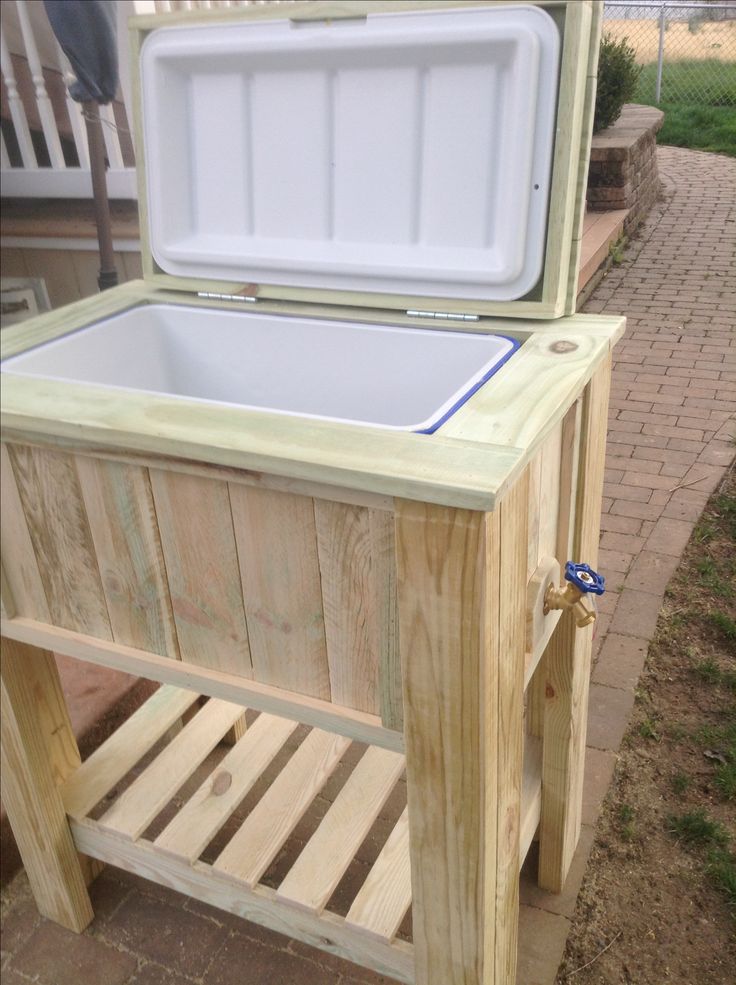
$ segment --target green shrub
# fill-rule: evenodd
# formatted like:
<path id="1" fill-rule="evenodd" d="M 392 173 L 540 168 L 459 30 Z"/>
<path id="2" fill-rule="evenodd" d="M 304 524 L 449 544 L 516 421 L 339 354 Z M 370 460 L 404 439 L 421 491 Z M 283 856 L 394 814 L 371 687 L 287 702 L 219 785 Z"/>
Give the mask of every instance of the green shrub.
<path id="1" fill-rule="evenodd" d="M 606 128 L 617 120 L 625 103 L 631 101 L 636 89 L 642 68 L 635 63 L 635 51 L 628 43 L 628 39 L 624 38 L 617 42 L 609 35 L 604 35 L 601 42 L 598 72 L 598 80 L 593 129 L 596 133 Z"/>

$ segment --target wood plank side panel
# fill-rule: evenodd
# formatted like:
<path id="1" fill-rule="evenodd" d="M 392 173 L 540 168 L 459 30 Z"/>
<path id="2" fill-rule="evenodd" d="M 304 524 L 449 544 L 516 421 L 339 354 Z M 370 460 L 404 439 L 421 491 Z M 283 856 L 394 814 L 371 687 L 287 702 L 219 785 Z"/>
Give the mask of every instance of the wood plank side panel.
<path id="1" fill-rule="evenodd" d="M 166 572 L 148 471 L 144 468 L 88 457 L 76 456 L 76 466 L 98 562 L 114 639 L 119 642 L 175 658 L 179 652 Z"/>
<path id="2" fill-rule="evenodd" d="M 540 835 L 539 883 L 541 887 L 554 892 L 561 891 L 576 847 L 580 831 L 592 635 L 592 628 L 577 629 L 570 611 L 563 613 L 546 653 L 545 706 L 543 757 L 543 794 Z M 575 526 L 573 540 L 575 559 L 597 565 L 611 361 L 610 355 L 597 371 L 583 394 Z"/>
<path id="3" fill-rule="evenodd" d="M 357 926 L 385 940 L 393 939 L 411 903 L 411 885 L 408 808 L 405 808 L 380 853 L 367 878 L 354 900 L 346 917 L 346 922 Z"/>
<path id="4" fill-rule="evenodd" d="M 385 727 L 403 732 L 403 705 L 401 659 L 399 640 L 399 624 L 397 608 L 397 582 L 394 514 L 371 508 L 369 515 L 371 546 L 371 572 L 378 630 L 380 714 Z"/>
<path id="5" fill-rule="evenodd" d="M 333 702 L 373 713 L 379 711 L 379 621 L 381 615 L 374 592 L 373 567 L 370 515 L 368 509 L 322 500 L 315 500 L 314 504 L 331 696 Z"/>
<path id="6" fill-rule="evenodd" d="M 7 446 L 3 444 L 0 449 L 0 539 L 3 555 L 2 566 L 8 589 L 14 604 L 14 615 L 20 615 L 46 622 L 50 620 L 48 603 L 18 490 Z"/>
<path id="7" fill-rule="evenodd" d="M 180 653 L 183 661 L 251 677 L 252 667 L 227 483 L 155 469 L 150 469 L 150 478 Z"/>
<path id="8" fill-rule="evenodd" d="M 327 700 L 331 695 L 319 566 L 314 504 L 308 497 L 231 485 L 230 496 L 255 679 L 261 682 Z"/>
<path id="9" fill-rule="evenodd" d="M 10 444 L 8 451 L 48 603 L 51 620 L 54 624 L 69 630 L 86 633 L 108 640 L 113 637 L 94 546 L 73 455 Z"/>
<path id="10" fill-rule="evenodd" d="M 542 299 L 557 306 L 557 314 L 563 314 L 571 257 L 570 245 L 574 232 L 574 223 L 576 216 L 576 197 L 585 193 L 579 186 L 579 176 L 582 166 L 579 149 L 582 138 L 582 111 L 586 94 L 592 11 L 592 4 L 577 3 L 567 4 L 566 11 L 557 114 L 558 128 L 548 223 L 547 244 Z"/>
<path id="11" fill-rule="evenodd" d="M 494 983 L 495 905 L 496 782 L 498 627 L 497 616 L 499 544 L 498 516 L 398 500 L 396 536 L 404 701 L 416 980 L 424 985 L 465 985 L 469 982 Z"/>

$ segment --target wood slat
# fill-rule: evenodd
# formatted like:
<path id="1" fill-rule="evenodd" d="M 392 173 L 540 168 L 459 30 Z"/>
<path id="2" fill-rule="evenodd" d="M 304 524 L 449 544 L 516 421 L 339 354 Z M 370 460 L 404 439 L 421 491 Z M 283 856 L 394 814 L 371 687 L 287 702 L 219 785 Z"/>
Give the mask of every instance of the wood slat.
<path id="1" fill-rule="evenodd" d="M 351 743 L 344 737 L 317 729 L 313 729 L 216 860 L 214 868 L 238 877 L 251 886 L 256 884 L 292 832 L 310 804 L 329 778 Z"/>
<path id="2" fill-rule="evenodd" d="M 499 517 L 400 500 L 397 504 L 397 547 L 400 631 L 403 664 L 407 787 L 412 859 L 413 931 L 417 981 L 427 985 L 466 985 L 470 981 L 494 983 L 496 826 L 495 801 L 498 751 L 497 668 L 500 659 L 498 621 Z"/>
<path id="3" fill-rule="evenodd" d="M 190 799 L 154 842 L 160 848 L 192 860 L 199 856 L 271 762 L 297 726 L 296 722 L 261 713 L 256 721 Z"/>
<path id="4" fill-rule="evenodd" d="M 576 502 L 579 466 L 582 399 L 578 398 L 566 413 L 562 423 L 560 466 L 560 490 L 557 526 L 557 542 L 555 555 L 563 567 L 567 560 L 572 560 L 574 530 L 576 517 Z"/>
<path id="5" fill-rule="evenodd" d="M 378 690 L 379 666 L 379 622 L 381 614 L 372 574 L 370 517 L 368 509 L 315 499 L 314 506 L 330 681 L 331 697 L 335 703 L 375 713 L 379 710 Z"/>
<path id="6" fill-rule="evenodd" d="M 45 622 L 50 621 L 49 607 L 23 510 L 7 447 L 4 443 L 0 449 L 0 537 L 3 555 L 3 569 L 15 606 L 16 613 Z"/>
<path id="7" fill-rule="evenodd" d="M 409 846 L 408 808 L 406 808 L 392 831 L 361 889 L 355 898 L 346 917 L 346 922 L 356 926 L 385 940 L 391 940 L 395 935 L 411 903 L 411 872 Z"/>
<path id="8" fill-rule="evenodd" d="M 150 477 L 182 661 L 252 677 L 252 668 L 227 483 L 155 469 L 150 469 Z"/>
<path id="9" fill-rule="evenodd" d="M 295 863 L 277 890 L 278 898 L 303 906 L 315 912 L 322 911 L 404 769 L 404 756 L 374 747 L 369 747 Z"/>
<path id="10" fill-rule="evenodd" d="M 100 820 L 102 826 L 135 839 L 141 834 L 244 712 L 242 706 L 212 698 L 116 801 Z"/>
<path id="11" fill-rule="evenodd" d="M 66 454 L 10 444 L 8 450 L 47 600 L 52 621 L 61 627 L 87 633 L 108 640 L 112 638 L 111 629 L 94 548 L 73 458 Z"/>
<path id="12" fill-rule="evenodd" d="M 315 697 L 330 699 L 330 687 L 313 501 L 307 497 L 250 488 L 232 484 L 230 493 L 255 678 L 259 681 Z"/>
<path id="13" fill-rule="evenodd" d="M 89 854 L 206 903 L 366 967 L 410 985 L 414 982 L 413 949 L 407 942 L 397 940 L 388 945 L 376 938 L 347 927 L 343 918 L 329 912 L 317 915 L 303 909 L 286 905 L 277 899 L 274 890 L 264 886 L 249 887 L 240 880 L 199 861 L 191 863 L 160 851 L 144 840 L 133 842 L 117 833 L 102 830 L 97 823 L 88 819 L 71 821 L 75 844 Z"/>
<path id="14" fill-rule="evenodd" d="M 542 458 L 541 451 L 538 451 L 532 459 L 528 467 L 529 480 L 529 506 L 527 556 L 526 573 L 528 582 L 536 570 L 539 563 L 539 557 L 538 544 L 539 538 L 542 484 Z"/>
<path id="15" fill-rule="evenodd" d="M 385 727 L 403 731 L 403 705 L 401 659 L 398 630 L 396 570 L 395 527 L 393 512 L 385 513 L 371 508 L 369 515 L 372 565 L 371 569 L 378 627 L 380 714 Z"/>
<path id="16" fill-rule="evenodd" d="M 520 841 L 523 767 L 523 691 L 525 640 L 526 561 L 524 551 L 527 542 L 529 506 L 528 475 L 526 471 L 500 504 L 499 621 L 498 701 L 496 718 L 498 725 L 498 769 L 496 795 L 486 809 L 497 810 L 497 834 L 499 848 L 496 859 L 495 912 L 496 940 L 494 951 L 496 983 L 515 982 L 518 944 L 519 874 L 521 859 Z"/>
<path id="17" fill-rule="evenodd" d="M 98 562 L 114 639 L 122 643 L 170 656 L 177 656 L 179 652 L 163 556 L 148 473 L 146 469 L 90 457 L 76 456 L 76 466 Z"/>
<path id="18" fill-rule="evenodd" d="M 67 780 L 62 792 L 66 812 L 75 818 L 85 816 L 153 746 L 167 731 L 197 700 L 198 694 L 168 685 L 162 685 L 149 699 L 126 720 L 106 742 L 91 754 Z"/>

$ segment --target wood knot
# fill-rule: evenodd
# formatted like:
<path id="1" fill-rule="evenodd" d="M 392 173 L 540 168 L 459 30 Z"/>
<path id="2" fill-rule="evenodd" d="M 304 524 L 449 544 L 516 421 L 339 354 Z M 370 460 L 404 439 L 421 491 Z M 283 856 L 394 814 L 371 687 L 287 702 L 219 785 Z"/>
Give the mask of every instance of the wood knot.
<path id="1" fill-rule="evenodd" d="M 558 340 L 549 346 L 550 351 L 556 354 L 562 354 L 571 352 L 578 349 L 578 344 L 567 340 Z"/>
<path id="2" fill-rule="evenodd" d="M 216 796 L 223 795 L 230 787 L 232 783 L 232 774 L 225 770 L 220 770 L 215 776 L 212 783 L 212 793 Z"/>
<path id="3" fill-rule="evenodd" d="M 550 683 L 547 683 L 545 689 L 545 697 L 551 699 L 555 697 L 555 691 L 553 687 Z"/>

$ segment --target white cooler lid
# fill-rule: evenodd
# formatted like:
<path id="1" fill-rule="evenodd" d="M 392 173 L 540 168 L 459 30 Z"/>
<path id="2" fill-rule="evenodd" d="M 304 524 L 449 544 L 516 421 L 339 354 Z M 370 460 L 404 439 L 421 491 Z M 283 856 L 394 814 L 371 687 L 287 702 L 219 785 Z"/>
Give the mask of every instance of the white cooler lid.
<path id="1" fill-rule="evenodd" d="M 142 98 L 151 253 L 162 270 L 176 276 L 302 287 L 506 301 L 522 297 L 537 284 L 543 265 L 557 96 L 560 39 L 550 15 L 531 5 L 391 13 L 327 22 L 276 20 L 159 28 L 147 36 L 141 52 Z"/>

